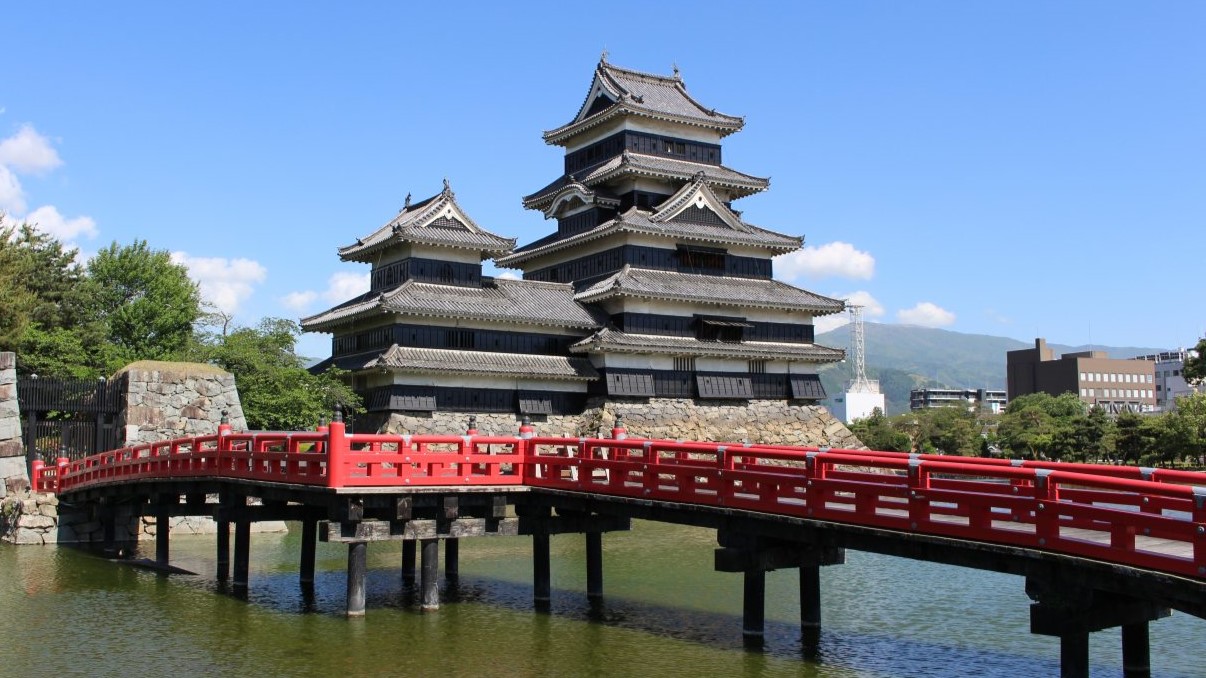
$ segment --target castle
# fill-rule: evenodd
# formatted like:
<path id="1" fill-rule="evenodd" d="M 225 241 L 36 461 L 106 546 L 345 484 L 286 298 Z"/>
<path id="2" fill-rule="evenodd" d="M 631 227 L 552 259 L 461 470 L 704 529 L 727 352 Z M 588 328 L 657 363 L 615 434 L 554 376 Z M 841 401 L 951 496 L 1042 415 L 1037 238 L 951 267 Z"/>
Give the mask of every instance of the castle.
<path id="1" fill-rule="evenodd" d="M 418 432 L 461 432 L 470 413 L 502 432 L 513 432 L 516 417 L 533 417 L 564 433 L 593 434 L 620 414 L 643 435 L 709 437 L 741 434 L 758 440 L 758 422 L 824 420 L 815 402 L 825 397 L 816 369 L 844 358 L 844 351 L 815 344 L 813 318 L 843 311 L 844 303 L 772 279 L 772 257 L 800 249 L 803 239 L 747 224 L 733 202 L 767 189 L 770 181 L 722 165 L 722 138 L 742 129 L 743 119 L 708 108 L 690 96 L 677 70 L 669 77 L 615 67 L 604 58 L 598 63 L 586 98 L 571 121 L 543 134 L 546 143 L 565 147 L 564 166 L 557 179 L 523 199 L 524 206 L 557 223 L 556 231 L 523 246 L 481 227 L 461 208 L 446 179 L 441 193 L 406 206 L 379 229 L 338 250 L 341 259 L 371 265 L 371 291 L 302 321 L 304 331 L 332 333 L 332 356 L 315 369 L 333 365 L 351 372 L 354 389 L 364 396 L 371 427 Z M 499 267 L 522 270 L 522 280 L 483 275 L 482 262 L 489 258 Z"/>

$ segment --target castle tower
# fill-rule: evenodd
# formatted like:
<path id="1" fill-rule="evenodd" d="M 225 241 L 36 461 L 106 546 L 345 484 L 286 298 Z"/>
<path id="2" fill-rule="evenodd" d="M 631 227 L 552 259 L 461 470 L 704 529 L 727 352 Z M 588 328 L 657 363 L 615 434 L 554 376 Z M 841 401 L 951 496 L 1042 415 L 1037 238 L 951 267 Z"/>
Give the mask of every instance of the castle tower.
<path id="1" fill-rule="evenodd" d="M 572 121 L 544 133 L 545 142 L 566 148 L 562 176 L 523 200 L 524 206 L 557 221 L 557 231 L 495 260 L 501 266 L 522 269 L 525 280 L 573 284 L 576 301 L 598 308 L 606 318 L 606 326 L 568 348 L 573 355 L 586 356 L 603 378 L 592 387 L 594 393 L 617 396 L 723 399 L 791 399 L 813 401 L 826 397 L 815 370 L 821 365 L 843 359 L 844 351 L 814 344 L 813 318 L 842 311 L 844 303 L 772 279 L 772 257 L 799 249 L 803 239 L 747 224 L 732 202 L 767 189 L 770 181 L 723 166 L 721 140 L 742 128 L 744 120 L 704 106 L 690 95 L 677 70 L 669 77 L 615 67 L 603 58 L 598 64 L 586 97 Z"/>

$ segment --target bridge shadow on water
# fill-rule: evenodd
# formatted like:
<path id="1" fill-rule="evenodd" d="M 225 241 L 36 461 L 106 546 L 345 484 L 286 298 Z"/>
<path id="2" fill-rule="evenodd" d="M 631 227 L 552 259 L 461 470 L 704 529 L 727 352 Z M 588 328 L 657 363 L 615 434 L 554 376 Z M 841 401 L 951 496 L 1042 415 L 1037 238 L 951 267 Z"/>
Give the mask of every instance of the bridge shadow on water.
<path id="1" fill-rule="evenodd" d="M 742 640 L 742 615 L 652 603 L 613 595 L 596 602 L 588 600 L 583 590 L 553 589 L 549 607 L 539 609 L 532 599 L 532 587 L 527 583 L 474 575 L 441 582 L 441 611 L 422 612 L 417 583 L 404 582 L 397 569 L 372 569 L 366 579 L 367 624 L 389 623 L 381 611 L 413 617 L 457 614 L 459 622 L 475 615 L 504 616 L 510 620 L 530 616 L 529 629 L 535 644 L 552 643 L 552 624 L 585 624 L 585 628 L 618 629 L 717 651 L 799 662 L 803 675 L 846 676 L 1046 676 L 1059 674 L 1058 646 L 1054 642 L 1044 656 L 968 646 L 953 635 L 949 642 L 919 641 L 916 637 L 896 633 L 901 629 L 885 628 L 882 633 L 867 633 L 834 627 L 803 633 L 799 625 L 767 618 L 761 646 L 750 646 Z M 278 612 L 308 615 L 344 616 L 346 579 L 341 571 L 317 572 L 314 586 L 300 586 L 294 572 L 253 574 L 247 595 L 236 595 L 229 584 L 201 578 L 184 577 L 219 593 L 240 598 L 252 605 Z"/>

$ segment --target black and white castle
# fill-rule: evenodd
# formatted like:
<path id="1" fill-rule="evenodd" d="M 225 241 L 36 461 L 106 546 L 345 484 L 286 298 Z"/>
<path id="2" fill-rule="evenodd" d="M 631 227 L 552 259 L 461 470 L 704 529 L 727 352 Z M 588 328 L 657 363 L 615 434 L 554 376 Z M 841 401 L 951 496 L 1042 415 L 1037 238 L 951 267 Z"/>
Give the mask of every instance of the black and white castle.
<path id="1" fill-rule="evenodd" d="M 746 223 L 732 203 L 767 189 L 770 182 L 723 165 L 721 140 L 744 127 L 743 119 L 709 109 L 690 96 L 677 70 L 669 77 L 615 67 L 604 58 L 598 64 L 587 96 L 572 121 L 543 134 L 545 142 L 566 148 L 561 176 L 522 200 L 525 207 L 557 221 L 556 231 L 524 246 L 479 226 L 460 206 L 446 180 L 442 192 L 406 206 L 379 229 L 338 250 L 341 259 L 371 265 L 371 291 L 302 321 L 304 331 L 332 333 L 332 356 L 315 369 L 334 365 L 348 371 L 369 412 L 359 426 L 413 432 L 463 432 L 469 414 L 475 414 L 483 432 L 514 432 L 516 419 L 529 415 L 548 433 L 592 435 L 621 415 L 632 432 L 653 437 L 740 438 L 768 442 L 840 443 L 850 433 L 815 403 L 825 397 L 816 369 L 845 357 L 842 350 L 814 344 L 814 318 L 844 311 L 844 303 L 772 279 L 772 257 L 799 249 L 804 240 Z M 522 279 L 483 276 L 482 261 L 489 259 L 498 267 L 522 270 Z"/>

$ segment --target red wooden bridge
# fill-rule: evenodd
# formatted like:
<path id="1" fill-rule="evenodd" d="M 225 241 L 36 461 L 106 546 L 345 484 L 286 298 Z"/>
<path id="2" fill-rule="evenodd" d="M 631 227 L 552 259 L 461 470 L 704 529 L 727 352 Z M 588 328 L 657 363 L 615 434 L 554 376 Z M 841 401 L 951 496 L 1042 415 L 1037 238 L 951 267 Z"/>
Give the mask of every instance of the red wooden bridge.
<path id="1" fill-rule="evenodd" d="M 610 439 L 539 437 L 526 425 L 518 436 L 349 434 L 338 419 L 314 432 L 236 433 L 224 425 L 217 434 L 135 446 L 50 465 L 35 462 L 35 489 L 59 493 L 72 505 L 111 522 L 119 505 L 159 516 L 157 561 L 168 566 L 167 518 L 174 515 L 213 515 L 219 522 L 219 577 L 226 577 L 230 523 L 235 523 L 235 588 L 246 588 L 250 521 L 287 519 L 303 521 L 302 580 L 313 582 L 314 536 L 349 544 L 348 613 L 364 614 L 365 544 L 388 539 L 403 540 L 403 569 L 414 575 L 416 542 L 422 546 L 423 606 L 438 607 L 438 542 L 446 544 L 445 576 L 455 576 L 458 538 L 531 533 L 534 545 L 535 599 L 546 604 L 549 596 L 548 535 L 577 531 L 587 534 L 588 595 L 602 595 L 601 534 L 641 517 L 717 528 L 716 569 L 745 573 L 744 633 L 754 643 L 761 637 L 764 572 L 775 568 L 800 567 L 802 623 L 806 640 L 820 623 L 818 566 L 842 563 L 846 547 L 1023 575 L 1032 599 L 1032 632 L 1060 636 L 1064 675 L 1088 675 L 1088 632 L 1121 625 L 1127 675 L 1147 675 L 1148 622 L 1176 609 L 1206 619 L 1206 474 L 1162 469 L 922 455 L 859 450 L 635 439 L 618 427 Z"/>

